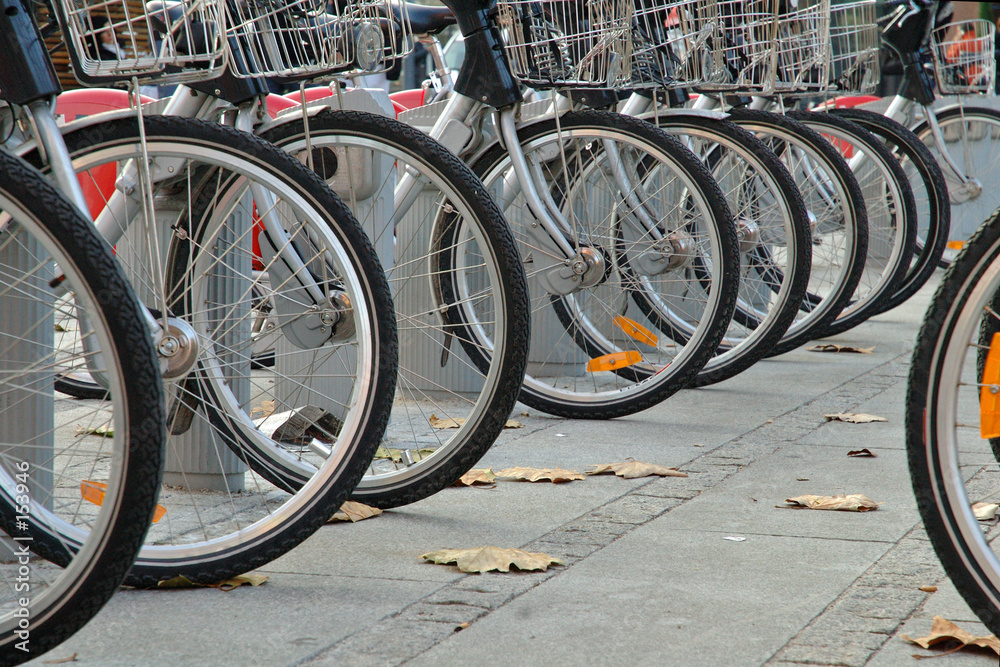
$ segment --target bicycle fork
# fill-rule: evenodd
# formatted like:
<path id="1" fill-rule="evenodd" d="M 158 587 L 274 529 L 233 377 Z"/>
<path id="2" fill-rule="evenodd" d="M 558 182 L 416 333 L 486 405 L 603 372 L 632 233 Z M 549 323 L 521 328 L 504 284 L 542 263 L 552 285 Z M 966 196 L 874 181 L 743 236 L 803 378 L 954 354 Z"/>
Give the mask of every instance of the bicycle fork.
<path id="1" fill-rule="evenodd" d="M 953 204 L 961 204 L 976 198 L 982 194 L 983 185 L 977 178 L 968 175 L 971 171 L 971 157 L 967 145 L 963 152 L 965 156 L 965 164 L 964 168 L 958 165 L 952 156 L 948 148 L 934 111 L 930 104 L 921 105 L 928 129 L 946 171 L 958 185 L 958 187 L 949 187 L 949 195 Z M 901 95 L 895 95 L 884 115 L 898 122 L 905 124 L 913 101 Z M 962 137 L 966 141 L 966 134 L 963 130 Z"/>

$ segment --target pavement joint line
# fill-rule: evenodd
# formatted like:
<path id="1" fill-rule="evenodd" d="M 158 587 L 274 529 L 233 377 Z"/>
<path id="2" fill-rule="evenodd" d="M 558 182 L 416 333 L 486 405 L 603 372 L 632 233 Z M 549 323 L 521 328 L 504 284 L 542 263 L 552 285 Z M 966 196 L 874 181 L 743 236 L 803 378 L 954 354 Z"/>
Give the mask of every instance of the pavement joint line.
<path id="1" fill-rule="evenodd" d="M 862 667 L 878 652 L 913 615 L 922 609 L 932 594 L 918 590 L 920 586 L 940 583 L 947 579 L 930 544 L 923 535 L 922 523 L 918 522 L 908 533 L 863 573 L 832 602 L 764 663 L 770 667 L 777 667 L 790 664 L 833 665 L 848 667 Z M 854 643 L 846 651 L 842 641 L 846 632 Z M 859 629 L 845 628 L 850 622 L 856 622 Z"/>
<path id="2" fill-rule="evenodd" d="M 862 404 L 907 379 L 897 368 L 908 364 L 911 353 L 905 352 L 721 444 L 678 466 L 683 471 L 698 473 L 687 478 L 657 477 L 637 486 L 522 546 L 525 551 L 541 550 L 548 544 L 557 550 L 553 555 L 565 561 L 565 567 L 553 567 L 544 572 L 492 573 L 462 576 L 363 629 L 351 634 L 296 661 L 291 665 L 400 665 L 424 653 L 454 634 L 462 623 L 472 623 L 507 604 L 624 536 L 737 474 L 747 466 L 829 423 L 821 417 L 829 410 L 846 411 Z M 437 596 L 461 601 L 463 594 L 483 597 L 476 603 L 460 603 L 483 613 L 437 617 L 426 612 Z M 642 500 L 654 508 L 643 513 L 641 506 L 632 521 L 612 521 L 606 517 L 608 509 L 632 499 Z M 804 664 L 793 652 L 779 662 Z M 822 612 L 794 637 L 802 635 L 826 612 Z M 595 529 L 610 524 L 620 526 L 622 530 L 604 531 Z M 826 609 L 830 609 L 851 592 L 849 588 Z M 794 639 L 771 658 L 778 665 L 777 657 Z M 465 585 L 472 582 L 483 588 L 473 589 Z M 898 548 L 896 543 L 886 553 Z M 855 664 L 835 662 L 822 664 Z"/>

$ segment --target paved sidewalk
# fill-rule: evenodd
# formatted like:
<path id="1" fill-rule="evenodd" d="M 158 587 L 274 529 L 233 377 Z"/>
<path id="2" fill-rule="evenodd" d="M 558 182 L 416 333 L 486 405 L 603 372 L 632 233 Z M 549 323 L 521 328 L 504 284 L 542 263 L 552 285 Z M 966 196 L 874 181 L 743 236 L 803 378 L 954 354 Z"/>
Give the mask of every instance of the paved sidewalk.
<path id="1" fill-rule="evenodd" d="M 945 579 L 922 529 L 909 484 L 903 437 L 903 406 L 909 357 L 931 286 L 907 304 L 833 340 L 842 344 L 877 347 L 873 355 L 819 354 L 800 350 L 766 362 L 717 387 L 682 392 L 662 405 L 630 418 L 601 423 L 555 419 L 526 408 L 525 428 L 508 432 L 479 465 L 496 469 L 518 465 L 573 468 L 631 458 L 681 467 L 690 477 L 625 480 L 607 475 L 561 485 L 504 482 L 492 489 L 450 488 L 432 498 L 360 523 L 327 526 L 299 548 L 260 571 L 271 579 L 260 587 L 233 590 L 123 591 L 79 634 L 42 659 L 51 660 L 76 654 L 80 665 L 439 665 L 486 663 L 493 665 L 655 664 L 660 665 L 909 665 L 922 650 L 897 638 L 900 633 L 924 636 L 934 615 L 941 614 L 977 634 L 985 631 Z M 418 555 L 434 549 L 491 545 L 548 552 L 569 563 L 542 573 L 463 575 L 453 568 L 423 563 Z M 861 492 L 885 504 L 870 514 L 779 510 L 786 496 Z M 858 411 L 888 417 L 889 423 L 848 424 L 823 421 L 824 413 Z M 941 658 L 950 666 L 996 664 L 996 658 L 984 653 Z M 846 452 L 865 446 L 878 458 L 847 458 Z M 940 586 L 934 595 L 917 590 L 923 584 Z"/>

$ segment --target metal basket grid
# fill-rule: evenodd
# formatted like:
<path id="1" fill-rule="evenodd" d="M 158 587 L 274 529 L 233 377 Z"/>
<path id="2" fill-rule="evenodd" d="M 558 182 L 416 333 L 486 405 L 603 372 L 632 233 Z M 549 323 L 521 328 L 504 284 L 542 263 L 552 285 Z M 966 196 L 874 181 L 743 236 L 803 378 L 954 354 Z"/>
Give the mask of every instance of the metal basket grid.
<path id="1" fill-rule="evenodd" d="M 498 4 L 498 20 L 504 40 L 506 53 L 514 76 L 524 84 L 540 89 L 566 86 L 612 88 L 622 87 L 631 79 L 632 43 L 631 27 L 633 11 L 633 0 L 555 0 L 543 4 L 533 0 L 501 0 Z"/>
<path id="2" fill-rule="evenodd" d="M 396 58 L 406 55 L 413 46 L 405 3 L 399 3 L 399 20 L 389 20 L 394 15 L 389 0 L 261 0 L 229 0 L 226 4 L 231 70 L 237 77 L 272 76 L 290 78 L 316 77 L 323 74 L 355 72 L 370 73 L 387 70 Z"/>
<path id="3" fill-rule="evenodd" d="M 725 81 L 727 76 L 722 55 L 714 46 L 720 43 L 721 27 L 716 0 L 686 0 L 679 2 L 658 2 L 654 0 L 636 0 L 633 28 L 633 72 L 632 85 L 636 88 L 664 88 L 693 86 L 712 81 Z"/>
<path id="4" fill-rule="evenodd" d="M 778 21 L 775 54 L 777 59 L 773 91 L 780 94 L 821 92 L 829 86 L 830 48 L 830 0 L 799 0 L 797 9 L 778 14 Z"/>
<path id="5" fill-rule="evenodd" d="M 870 95 L 877 88 L 880 78 L 879 50 L 880 46 L 880 34 L 876 19 L 876 0 L 855 0 L 831 6 L 830 27 L 830 90 Z"/>
<path id="6" fill-rule="evenodd" d="M 774 56 L 774 43 L 777 33 L 777 0 L 719 0 L 716 4 L 720 27 L 718 34 L 718 43 L 712 46 L 722 59 L 725 70 L 724 74 L 716 80 L 706 82 L 697 87 L 701 90 L 723 92 L 770 92 L 774 84 L 776 60 Z"/>
<path id="7" fill-rule="evenodd" d="M 991 22 L 979 19 L 948 24 L 934 30 L 931 36 L 931 47 L 935 77 L 939 91 L 946 95 L 984 94 L 993 92 L 996 72 L 996 64 L 994 51 L 995 27 Z"/>
<path id="8" fill-rule="evenodd" d="M 137 78 L 145 82 L 168 83 L 208 79 L 221 73 L 225 65 L 226 46 L 223 37 L 223 12 L 218 0 L 181 0 L 177 2 L 150 2 L 148 7 L 140 0 L 59 0 L 55 6 L 75 76 L 83 85 L 100 85 Z"/>
<path id="9" fill-rule="evenodd" d="M 790 93 L 822 90 L 828 84 L 827 75 L 829 64 L 829 0 L 800 0 L 796 8 L 779 14 L 779 0 L 718 0 L 718 14 L 722 25 L 719 48 L 727 71 L 723 79 L 699 85 L 700 90 L 753 94 Z"/>

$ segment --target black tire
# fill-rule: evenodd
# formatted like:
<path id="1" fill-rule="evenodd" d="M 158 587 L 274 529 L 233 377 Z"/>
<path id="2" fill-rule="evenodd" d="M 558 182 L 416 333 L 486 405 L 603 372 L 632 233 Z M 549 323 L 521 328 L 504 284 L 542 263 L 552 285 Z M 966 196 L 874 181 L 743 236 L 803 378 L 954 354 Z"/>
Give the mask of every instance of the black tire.
<path id="1" fill-rule="evenodd" d="M 918 336 L 911 363 L 906 400 L 906 445 L 912 484 L 924 526 L 947 575 L 974 612 L 995 633 L 1000 632 L 1000 568 L 997 564 L 997 525 L 977 521 L 970 508 L 972 502 L 994 499 L 998 491 L 995 452 L 985 448 L 980 434 L 980 380 L 981 350 L 968 342 L 996 328 L 997 311 L 990 309 L 1000 291 L 1000 219 L 995 214 L 972 238 L 953 263 L 933 299 Z"/>
<path id="2" fill-rule="evenodd" d="M 415 128 L 386 117 L 366 112 L 325 110 L 310 118 L 309 132 L 314 151 L 364 148 L 393 160 L 398 174 L 408 165 L 425 175 L 422 197 L 432 198 L 429 192 L 439 192 L 442 212 L 427 221 L 429 229 L 408 219 L 389 230 L 357 208 L 357 215 L 373 238 L 394 237 L 397 250 L 426 231 L 429 240 L 425 256 L 400 262 L 389 273 L 401 334 L 400 375 L 397 406 L 384 448 L 410 449 L 415 463 L 395 465 L 391 458 L 376 460 L 352 495 L 353 499 L 385 509 L 419 501 L 450 485 L 475 465 L 499 436 L 516 402 L 527 361 L 530 319 L 524 270 L 512 235 L 501 212 L 469 167 L 437 142 Z M 425 354 L 421 347 L 408 345 L 404 335 L 417 335 L 441 341 L 440 356 L 449 339 L 461 344 L 448 352 L 443 365 L 463 363 L 458 358 L 462 350 L 474 366 L 465 368 L 465 385 L 453 378 L 453 386 L 440 380 L 434 392 L 446 395 L 463 389 L 467 398 L 450 412 L 442 413 L 443 396 L 434 401 L 419 380 L 428 374 L 419 368 Z M 486 316 L 497 321 L 488 332 L 477 320 L 485 314 L 474 310 L 480 300 L 468 297 L 460 280 L 464 256 L 474 244 L 477 262 L 490 265 L 473 276 L 482 279 L 489 273 L 493 308 Z M 271 128 L 262 136 L 296 155 L 304 149 L 304 132 L 300 117 Z M 438 417 L 464 419 L 460 428 L 436 432 L 428 423 L 429 413 L 401 409 L 405 400 L 432 405 Z M 429 282 L 441 318 L 421 318 L 422 301 L 415 298 L 419 286 Z M 328 169 L 327 178 L 335 182 L 339 172 Z M 404 430 L 408 440 L 394 438 Z M 341 193 L 348 206 L 352 198 Z M 427 439 L 417 444 L 415 437 Z M 477 239 L 472 245 L 466 237 Z"/>
<path id="3" fill-rule="evenodd" d="M 802 169 L 797 168 L 795 152 L 800 151 L 810 158 L 832 183 L 837 193 L 831 212 L 835 217 L 829 222 L 818 221 L 819 227 L 813 231 L 813 266 L 810 273 L 810 284 L 816 286 L 808 289 L 797 319 L 768 356 L 773 356 L 790 351 L 813 339 L 831 323 L 849 303 L 862 275 L 868 247 L 868 219 L 862 191 L 849 167 L 837 150 L 821 135 L 795 120 L 780 114 L 735 107 L 727 112 L 730 120 L 752 132 L 775 151 L 791 173 L 813 217 L 813 209 L 823 204 L 818 195 L 818 187 Z M 826 234 L 843 234 L 843 252 L 827 257 L 817 251 Z M 838 268 L 829 278 L 819 265 L 824 259 Z"/>
<path id="4" fill-rule="evenodd" d="M 862 172 L 863 189 L 874 188 L 876 196 L 866 200 L 869 226 L 869 240 L 865 271 L 851 302 L 820 335 L 831 336 L 847 331 L 886 309 L 887 300 L 897 291 L 908 271 L 913 255 L 918 224 L 913 193 L 906 175 L 898 161 L 889 149 L 876 137 L 860 126 L 839 116 L 823 113 L 803 111 L 791 111 L 787 114 L 819 132 L 831 135 L 835 141 L 850 143 L 847 148 L 853 152 L 852 161 L 860 154 L 866 156 L 868 166 Z"/>
<path id="5" fill-rule="evenodd" d="M 173 520 L 154 525 L 126 581 L 141 588 L 180 575 L 201 583 L 218 582 L 266 564 L 296 546 L 326 522 L 350 494 L 369 465 L 392 408 L 398 350 L 392 302 L 384 273 L 368 238 L 344 203 L 309 169 L 284 152 L 258 138 L 214 123 L 171 117 L 145 117 L 146 148 L 155 165 L 163 166 L 154 194 L 158 228 L 172 230 L 163 256 L 164 278 L 156 277 L 156 262 L 143 259 L 144 235 L 133 222 L 140 216 L 125 198 L 119 225 L 136 230 L 141 241 L 123 249 L 124 232 L 117 244 L 117 257 L 142 289 L 168 308 L 168 314 L 192 327 L 199 344 L 195 365 L 183 382 L 169 383 L 168 461 L 177 461 L 160 500 Z M 316 389 L 332 371 L 298 375 L 283 369 L 253 370 L 249 321 L 256 286 L 290 301 L 295 296 L 295 275 L 307 276 L 331 300 L 339 288 L 351 297 L 332 324 L 317 321 L 316 331 L 330 337 L 310 348 L 288 342 L 285 357 L 294 360 L 296 354 L 342 360 L 351 398 L 342 415 L 308 417 L 312 434 L 300 445 L 285 445 L 264 432 L 265 424 L 251 416 L 269 396 L 276 414 L 304 409 L 306 402 L 323 410 L 336 399 Z M 97 180 L 99 167 L 113 166 L 121 174 L 141 143 L 136 119 L 126 117 L 63 135 L 79 173 Z M 270 285 L 251 268 L 250 227 L 260 217 L 248 187 L 258 187 L 278 203 L 265 209 L 274 212 L 298 258 L 306 265 L 281 285 Z M 202 478 L 189 479 L 183 446 L 190 436 L 204 456 L 222 466 L 230 452 L 251 467 L 242 469 L 236 460 L 220 470 L 218 491 L 205 491 Z M 284 482 L 295 470 L 311 481 L 304 488 Z M 333 332 L 343 324 L 359 333 L 340 340 Z M 283 316 L 289 324 L 306 321 L 308 316 L 290 313 Z M 317 437 L 327 444 L 327 454 L 314 454 Z M 237 290 L 231 302 L 221 290 L 231 284 Z M 241 215 L 246 231 L 229 229 Z M 282 395 L 274 382 L 292 383 Z M 292 342 L 282 325 L 276 334 Z M 244 493 L 232 485 L 243 484 L 254 493 Z M 317 235 L 320 245 L 310 245 L 310 234 Z"/>
<path id="6" fill-rule="evenodd" d="M 995 186 L 1000 179 L 1000 111 L 991 108 L 960 105 L 935 112 L 937 120 L 947 143 L 961 145 L 977 144 L 975 151 L 967 156 L 958 150 L 951 155 L 961 169 L 967 169 L 967 163 L 972 165 L 972 177 L 977 179 L 983 190 L 970 197 L 962 191 L 961 185 L 946 166 L 941 167 L 949 193 L 951 212 L 949 240 L 959 246 L 965 243 L 984 221 L 991 218 L 994 211 L 1000 204 L 1000 190 Z M 910 128 L 936 157 L 939 153 L 925 121 Z M 949 265 L 955 249 L 946 249 L 940 264 L 944 269 Z M 961 128 L 964 119 L 968 131 L 963 132 Z M 944 165 L 944 160 L 938 160 L 940 165 Z"/>
<path id="7" fill-rule="evenodd" d="M 738 246 L 734 225 L 723 195 L 705 166 L 673 137 L 644 121 L 602 111 L 582 111 L 527 124 L 518 130 L 523 148 L 530 153 L 546 181 L 546 194 L 572 225 L 582 242 L 605 261 L 605 271 L 596 284 L 562 296 L 553 295 L 541 282 L 540 260 L 546 250 L 535 246 L 524 218 L 514 207 L 519 194 L 504 205 L 525 262 L 532 262 L 528 285 L 533 292 L 532 333 L 547 331 L 550 340 L 535 339 L 520 400 L 548 413 L 572 418 L 605 419 L 631 414 L 659 403 L 690 382 L 716 352 L 735 310 L 739 284 Z M 629 255 L 624 231 L 637 224 L 628 212 L 620 218 L 600 212 L 594 215 L 606 228 L 591 228 L 591 207 L 605 207 L 621 199 L 612 175 L 604 179 L 610 190 L 594 198 L 576 197 L 569 189 L 592 185 L 588 178 L 601 178 L 606 140 L 632 156 L 641 146 L 642 154 L 632 166 L 643 165 L 642 177 L 671 178 L 672 186 L 684 184 L 682 199 L 671 203 L 674 210 L 689 206 L 696 215 L 678 232 L 710 240 L 703 251 L 699 245 L 676 272 L 680 281 L 693 286 L 694 323 L 677 307 L 677 325 L 688 332 L 666 351 L 657 338 L 640 335 L 642 341 L 653 341 L 639 352 L 634 341 L 601 328 L 632 317 L 624 313 L 633 290 L 656 290 L 659 283 L 648 285 L 635 280 L 635 253 Z M 495 143 L 478 157 L 472 167 L 489 188 L 503 188 L 502 174 L 509 159 L 506 149 Z M 585 312 L 592 307 L 617 315 L 600 324 Z M 658 212 L 656 223 L 671 234 L 674 219 Z M 607 359 L 620 354 L 628 366 L 614 368 L 619 359 L 611 359 L 610 368 L 590 363 Z M 698 265 L 710 267 L 711 274 L 692 275 Z M 581 380 L 564 374 L 586 368 Z M 538 327 L 535 317 L 551 318 L 543 329 Z M 705 265 L 700 252 L 712 252 L 712 260 Z M 660 279 L 644 277 L 648 284 Z"/>
<path id="8" fill-rule="evenodd" d="M 905 302 L 925 284 L 939 264 L 947 243 L 951 214 L 947 185 L 941 168 L 928 148 L 917 136 L 901 124 L 880 114 L 862 109 L 852 108 L 848 109 L 831 109 L 829 113 L 844 117 L 860 125 L 880 138 L 900 161 L 909 178 L 917 209 L 918 227 L 914 258 L 901 284 L 894 293 L 884 304 L 886 311 Z"/>
<path id="9" fill-rule="evenodd" d="M 741 279 L 740 298 L 727 337 L 717 354 L 696 377 L 690 386 L 698 387 L 716 383 L 734 376 L 766 356 L 782 337 L 794 320 L 807 289 L 811 262 L 811 237 L 805 204 L 790 174 L 775 154 L 750 132 L 731 122 L 701 115 L 673 113 L 656 117 L 661 128 L 685 141 L 694 142 L 697 154 L 704 160 L 724 188 L 740 234 L 752 223 L 757 239 L 741 243 Z M 774 204 L 762 210 L 759 199 L 751 199 L 747 193 L 751 190 Z M 769 301 L 761 309 L 753 305 L 759 297 L 758 291 Z M 774 249 L 781 249 L 784 259 L 779 267 L 774 259 Z"/>
<path id="10" fill-rule="evenodd" d="M 141 546 L 155 508 L 163 462 L 164 410 L 158 363 L 139 303 L 106 244 L 74 205 L 61 196 L 36 169 L 0 151 L 0 204 L 5 220 L 0 239 L 0 282 L 3 294 L 20 293 L 16 300 L 26 303 L 35 295 L 40 308 L 51 311 L 39 321 L 51 332 L 60 311 L 72 303 L 77 313 L 84 313 L 92 331 L 93 350 L 101 353 L 108 391 L 85 412 L 79 402 L 52 397 L 54 409 L 48 429 L 53 433 L 52 453 L 36 461 L 30 461 L 5 429 L 4 464 L 0 473 L 0 527 L 10 536 L 54 561 L 48 566 L 35 557 L 1 564 L 9 591 L 0 614 L 0 664 L 15 665 L 45 653 L 85 625 L 118 589 Z M 45 434 L 28 432 L 36 424 L 22 387 L 30 386 L 31 396 L 44 395 L 54 380 L 58 368 L 86 368 L 86 357 L 61 356 L 58 343 L 17 343 L 37 328 L 18 330 L 13 312 L 5 309 L 0 334 L 0 364 L 4 366 L 0 420 L 6 428 L 29 421 L 21 431 L 33 449 L 45 446 Z M 107 458 L 119 457 L 119 462 L 99 470 L 79 471 L 66 464 L 84 441 L 105 443 Z M 99 513 L 95 505 L 75 510 L 53 500 L 53 496 L 80 498 L 80 483 L 87 479 L 106 481 L 109 487 Z M 79 420 L 112 419 L 115 432 L 107 437 L 78 434 Z M 63 542 L 51 529 L 55 519 L 93 528 L 78 538 Z M 66 278 L 59 284 L 75 296 L 62 306 L 48 284 L 57 266 Z M 27 269 L 13 262 L 7 251 L 24 252 L 17 261 L 35 263 Z M 30 492 L 17 489 L 22 464 Z M 0 296 L 4 308 L 10 308 L 13 300 Z M 17 608 L 29 612 L 25 618 L 16 613 Z M 53 487 L 44 489 L 46 475 Z M 27 503 L 29 512 L 18 509 Z"/>

